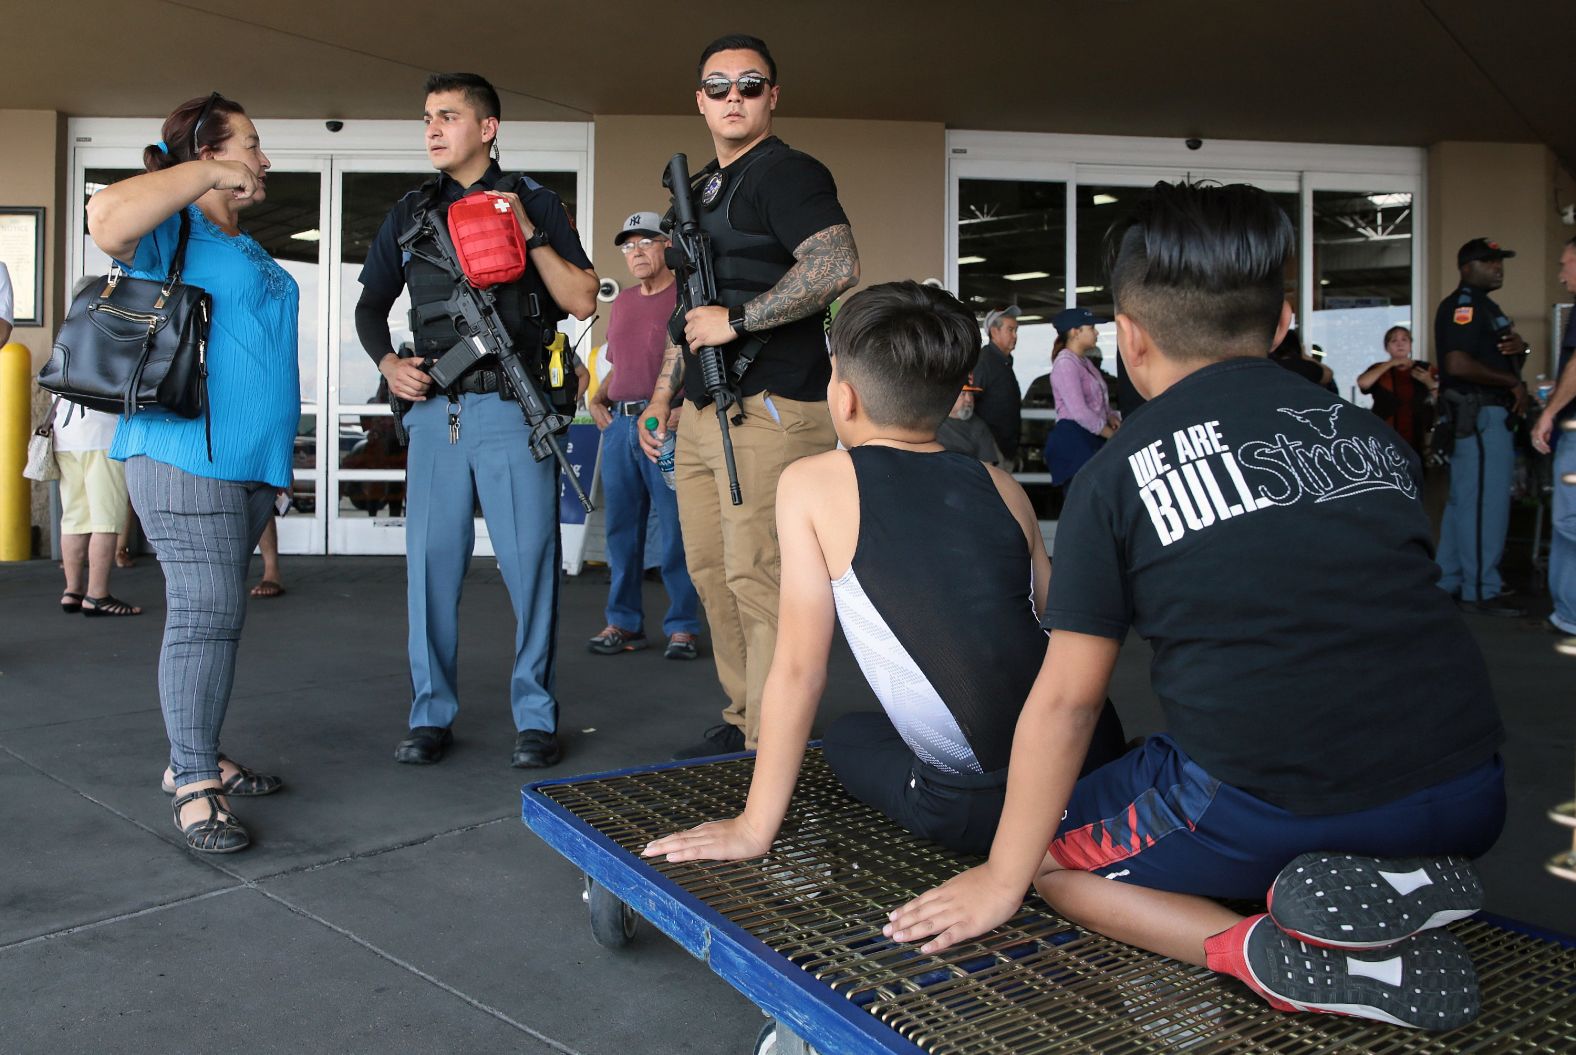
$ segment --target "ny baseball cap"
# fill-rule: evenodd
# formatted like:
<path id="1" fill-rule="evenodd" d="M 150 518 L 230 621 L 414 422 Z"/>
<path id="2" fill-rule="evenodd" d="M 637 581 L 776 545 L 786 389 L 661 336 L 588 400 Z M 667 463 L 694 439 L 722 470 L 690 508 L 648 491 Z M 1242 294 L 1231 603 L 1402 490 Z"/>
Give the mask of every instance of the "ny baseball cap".
<path id="1" fill-rule="evenodd" d="M 1517 255 L 1514 251 L 1503 248 L 1496 242 L 1483 238 L 1475 238 L 1462 245 L 1458 252 L 1458 267 L 1472 261 L 1510 258 Z"/>
<path id="2" fill-rule="evenodd" d="M 985 317 L 984 328 L 987 333 L 1006 318 L 1016 318 L 1023 313 L 1017 305 L 1011 305 L 1004 308 L 991 310 Z"/>
<path id="3" fill-rule="evenodd" d="M 656 212 L 643 211 L 630 214 L 626 220 L 622 228 L 615 237 L 614 242 L 615 246 L 621 245 L 624 240 L 631 235 L 642 234 L 652 236 L 664 236 L 660 224 L 660 217 Z"/>
<path id="4" fill-rule="evenodd" d="M 1107 323 L 1112 320 L 1096 316 L 1086 308 L 1075 308 L 1066 308 L 1054 316 L 1050 321 L 1059 334 L 1065 334 L 1081 327 L 1091 325 L 1099 325 Z"/>

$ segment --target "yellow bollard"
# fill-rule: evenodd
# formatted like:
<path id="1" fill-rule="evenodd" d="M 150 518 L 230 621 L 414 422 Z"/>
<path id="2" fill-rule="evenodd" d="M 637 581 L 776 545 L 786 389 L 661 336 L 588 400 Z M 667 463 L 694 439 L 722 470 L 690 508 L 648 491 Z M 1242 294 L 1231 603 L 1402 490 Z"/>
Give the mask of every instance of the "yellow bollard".
<path id="1" fill-rule="evenodd" d="M 33 372 L 30 351 L 25 345 L 13 342 L 0 349 L 0 561 L 21 561 L 31 558 L 30 508 L 31 504 L 31 482 L 23 476 L 31 427 L 30 396 Z"/>

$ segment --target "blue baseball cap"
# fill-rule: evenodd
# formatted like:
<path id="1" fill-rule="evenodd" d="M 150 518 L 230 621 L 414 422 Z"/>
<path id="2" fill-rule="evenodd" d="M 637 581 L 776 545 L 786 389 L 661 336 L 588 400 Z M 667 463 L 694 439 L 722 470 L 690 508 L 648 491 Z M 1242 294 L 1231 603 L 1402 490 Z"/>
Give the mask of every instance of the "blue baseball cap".
<path id="1" fill-rule="evenodd" d="M 1105 324 L 1112 320 L 1096 316 L 1086 308 L 1074 308 L 1065 309 L 1054 316 L 1050 321 L 1059 334 L 1064 334 L 1084 326 Z"/>

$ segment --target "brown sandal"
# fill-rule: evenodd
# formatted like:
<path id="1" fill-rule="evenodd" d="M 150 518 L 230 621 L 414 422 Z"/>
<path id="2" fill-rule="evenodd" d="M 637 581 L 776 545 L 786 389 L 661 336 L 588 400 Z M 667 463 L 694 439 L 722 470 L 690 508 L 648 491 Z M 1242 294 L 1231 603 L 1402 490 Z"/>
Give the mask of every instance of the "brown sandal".
<path id="1" fill-rule="evenodd" d="M 189 848 L 200 853 L 232 853 L 243 849 L 250 845 L 249 834 L 226 808 L 220 806 L 216 800 L 224 794 L 221 788 L 209 787 L 193 791 L 176 798 L 173 803 L 173 815 L 175 826 L 183 835 Z M 206 798 L 209 811 L 208 818 L 181 826 L 180 815 L 182 806 Z"/>
<path id="2" fill-rule="evenodd" d="M 281 789 L 283 783 L 280 776 L 260 773 L 238 763 L 220 753 L 217 758 L 222 762 L 229 762 L 237 767 L 237 772 L 223 782 L 219 790 L 222 795 L 239 797 L 255 797 L 275 793 Z M 166 794 L 174 795 L 176 789 L 172 783 L 161 781 L 161 789 Z"/>

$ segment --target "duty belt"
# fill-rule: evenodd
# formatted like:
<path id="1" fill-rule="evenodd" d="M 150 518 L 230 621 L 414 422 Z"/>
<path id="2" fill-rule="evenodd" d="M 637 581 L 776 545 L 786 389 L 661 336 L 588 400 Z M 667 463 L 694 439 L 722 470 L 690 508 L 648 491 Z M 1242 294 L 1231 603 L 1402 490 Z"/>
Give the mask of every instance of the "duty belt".
<path id="1" fill-rule="evenodd" d="M 513 398 L 513 393 L 500 372 L 494 369 L 478 368 L 469 371 L 462 375 L 452 387 L 454 393 L 498 393 L 502 399 L 508 400 Z"/>

